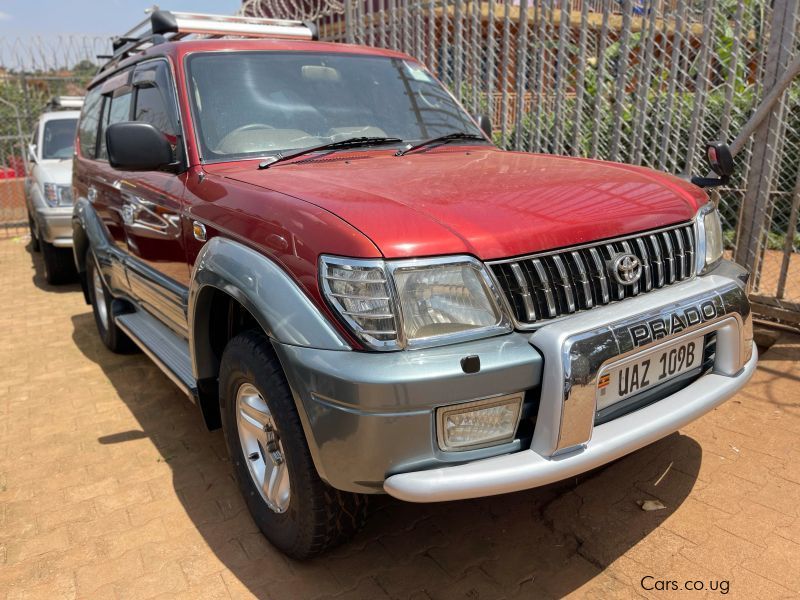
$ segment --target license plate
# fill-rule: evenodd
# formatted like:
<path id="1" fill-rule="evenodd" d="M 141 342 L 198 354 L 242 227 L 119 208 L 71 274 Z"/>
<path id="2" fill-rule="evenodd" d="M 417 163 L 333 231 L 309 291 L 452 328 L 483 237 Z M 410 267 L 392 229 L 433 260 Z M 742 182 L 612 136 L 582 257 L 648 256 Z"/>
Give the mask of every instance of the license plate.
<path id="1" fill-rule="evenodd" d="M 702 364 L 704 344 L 702 335 L 670 344 L 666 344 L 632 356 L 620 362 L 609 365 L 599 374 L 597 389 L 597 411 L 602 409 L 648 389 L 666 382 L 694 369 Z"/>

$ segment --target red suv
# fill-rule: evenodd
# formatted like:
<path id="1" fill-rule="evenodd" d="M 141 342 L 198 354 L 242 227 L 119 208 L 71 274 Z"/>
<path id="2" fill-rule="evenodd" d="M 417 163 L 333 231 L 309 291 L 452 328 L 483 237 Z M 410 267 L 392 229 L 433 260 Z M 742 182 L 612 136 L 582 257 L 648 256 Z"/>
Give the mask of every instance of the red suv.
<path id="1" fill-rule="evenodd" d="M 385 492 L 405 501 L 428 502 L 492 495 L 544 485 L 602 465 L 675 431 L 730 397 L 747 382 L 756 365 L 745 270 L 723 259 L 719 213 L 699 185 L 643 168 L 582 159 L 503 151 L 421 63 L 400 52 L 314 41 L 312 28 L 296 23 L 156 11 L 137 31 L 116 41 L 115 54 L 90 85 L 80 123 L 74 173 L 74 249 L 86 296 L 105 344 L 116 352 L 136 343 L 195 401 L 208 427 L 223 427 L 235 472 L 254 519 L 271 542 L 292 556 L 310 556 L 351 535 L 364 520 L 367 495 Z M 712 144 L 708 155 L 723 179 L 730 169 L 726 147 Z M 224 39 L 227 34 L 259 39 Z"/>

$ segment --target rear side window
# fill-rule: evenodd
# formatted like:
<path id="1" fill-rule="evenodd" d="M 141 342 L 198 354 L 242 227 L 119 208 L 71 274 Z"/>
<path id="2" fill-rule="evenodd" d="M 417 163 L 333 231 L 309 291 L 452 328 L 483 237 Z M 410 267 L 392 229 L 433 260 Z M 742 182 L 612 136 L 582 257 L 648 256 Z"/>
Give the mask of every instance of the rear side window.
<path id="1" fill-rule="evenodd" d="M 87 158 L 95 158 L 97 144 L 98 130 L 103 97 L 102 96 L 98 87 L 89 92 L 86 96 L 79 127 L 79 143 L 81 155 Z"/>

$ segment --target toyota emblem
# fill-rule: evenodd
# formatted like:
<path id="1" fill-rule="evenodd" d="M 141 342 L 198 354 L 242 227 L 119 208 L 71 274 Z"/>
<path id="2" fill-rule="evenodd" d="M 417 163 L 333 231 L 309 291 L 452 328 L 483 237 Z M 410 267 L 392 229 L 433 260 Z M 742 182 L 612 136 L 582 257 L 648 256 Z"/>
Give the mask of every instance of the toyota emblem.
<path id="1" fill-rule="evenodd" d="M 640 279 L 642 271 L 642 264 L 638 257 L 629 253 L 622 253 L 615 256 L 611 262 L 611 271 L 616 281 L 622 285 L 632 285 Z"/>

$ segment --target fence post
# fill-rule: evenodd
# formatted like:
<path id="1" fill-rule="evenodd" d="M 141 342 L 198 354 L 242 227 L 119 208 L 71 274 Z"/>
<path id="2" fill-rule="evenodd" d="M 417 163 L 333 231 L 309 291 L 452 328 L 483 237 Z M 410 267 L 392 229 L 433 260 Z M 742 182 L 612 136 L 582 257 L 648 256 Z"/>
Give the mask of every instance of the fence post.
<path id="1" fill-rule="evenodd" d="M 345 37 L 346 43 L 351 44 L 355 43 L 354 27 L 353 24 L 354 17 L 353 13 L 354 9 L 352 2 L 345 2 L 344 18 L 345 24 Z"/>
<path id="2" fill-rule="evenodd" d="M 773 208 L 770 190 L 779 150 L 780 137 L 784 135 L 785 124 L 783 118 L 782 104 L 780 100 L 754 132 L 754 144 L 743 202 L 741 207 L 734 260 L 748 268 L 753 273 L 752 288 L 757 289 L 762 259 Z M 769 43 L 765 60 L 763 88 L 765 95 L 777 84 L 789 66 L 793 51 L 795 20 L 798 0 L 774 0 Z"/>

